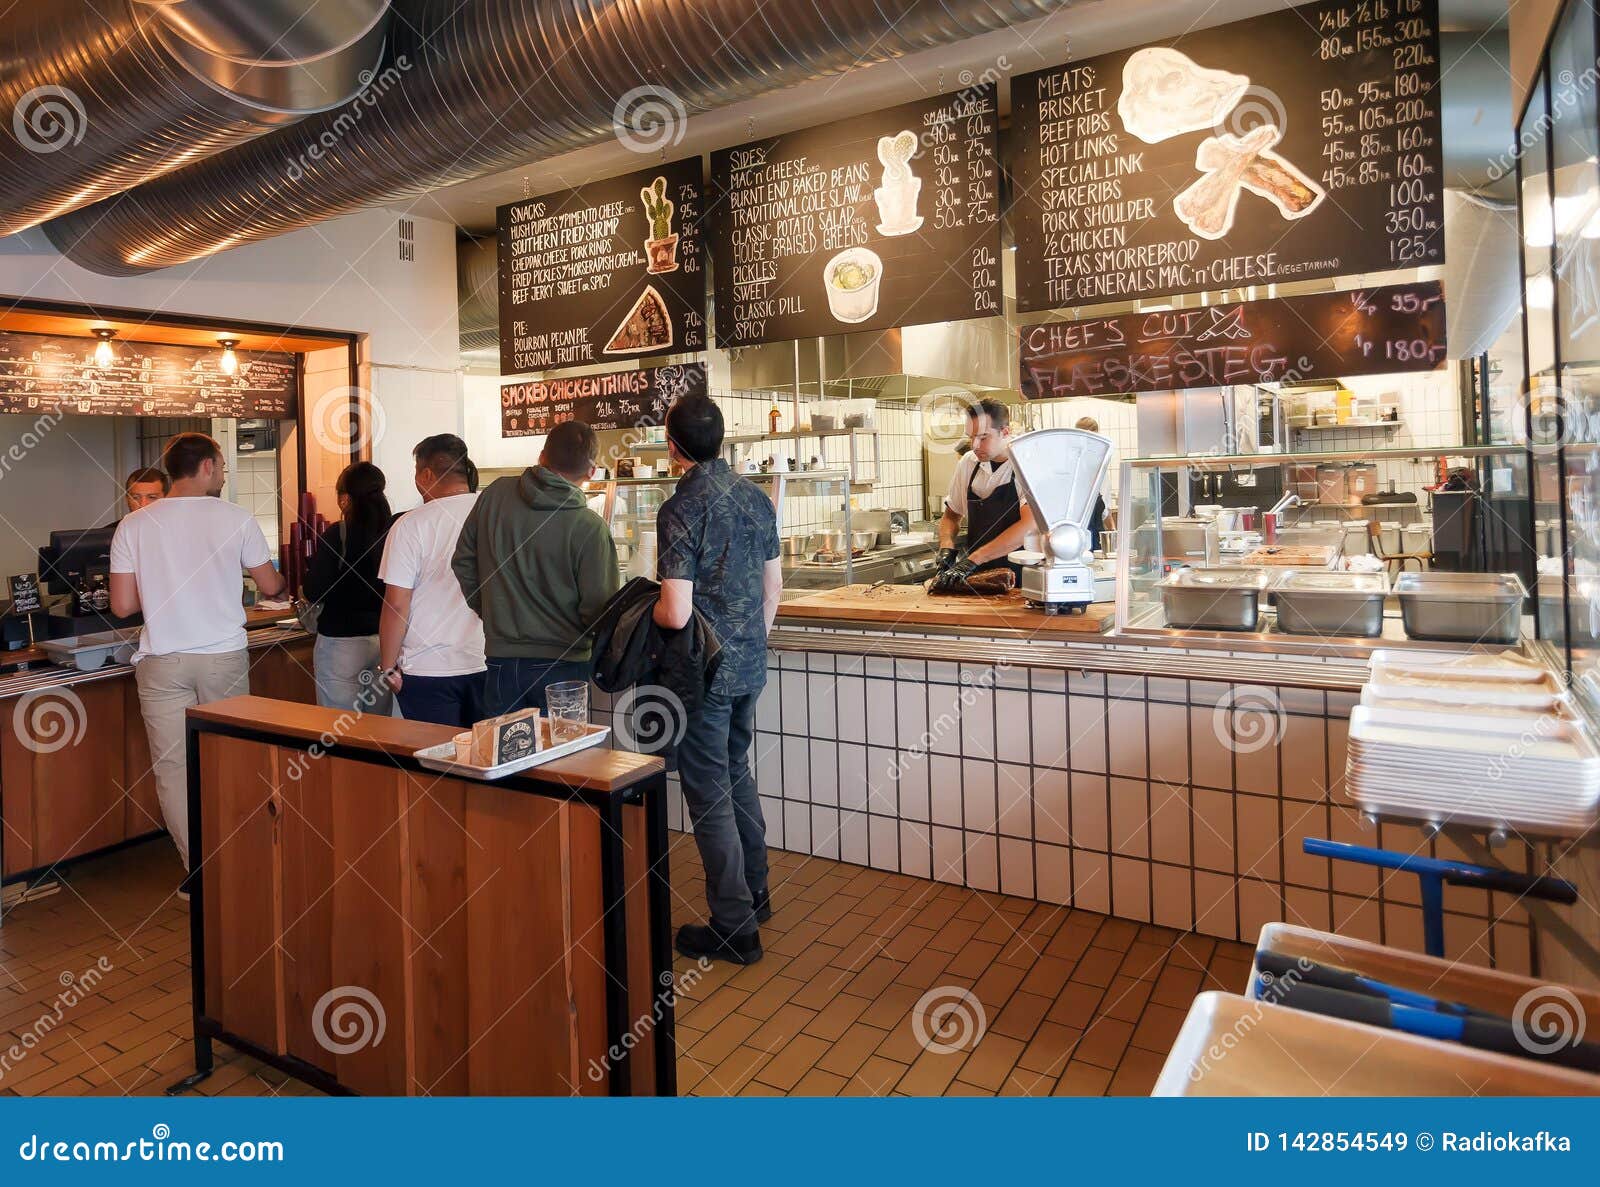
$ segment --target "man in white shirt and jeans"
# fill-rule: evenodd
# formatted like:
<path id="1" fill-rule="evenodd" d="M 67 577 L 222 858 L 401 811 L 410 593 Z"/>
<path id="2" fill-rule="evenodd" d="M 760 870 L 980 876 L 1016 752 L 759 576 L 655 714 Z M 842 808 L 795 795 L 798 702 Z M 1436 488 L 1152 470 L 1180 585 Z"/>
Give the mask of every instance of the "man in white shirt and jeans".
<path id="1" fill-rule="evenodd" d="M 286 584 L 271 562 L 267 541 L 248 510 L 220 499 L 226 469 L 218 442 L 201 433 L 181 433 L 166 445 L 162 465 L 172 482 L 168 496 L 130 513 L 119 522 L 110 550 L 110 608 L 118 617 L 143 613 L 144 623 L 134 660 L 135 674 L 163 819 L 187 869 L 191 867 L 186 760 L 186 710 L 192 706 L 249 692 L 242 572 L 248 571 L 264 598 L 278 597 Z"/>
<path id="2" fill-rule="evenodd" d="M 381 675 L 395 691 L 401 712 L 408 719 L 466 728 L 482 716 L 482 695 L 486 668 L 484 632 L 481 621 L 468 605 L 451 565 L 462 527 L 477 499 L 478 473 L 460 437 L 441 433 L 423 440 L 414 448 L 416 485 L 424 505 L 401 516 L 388 532 L 379 574 L 386 587 L 379 634 Z"/>

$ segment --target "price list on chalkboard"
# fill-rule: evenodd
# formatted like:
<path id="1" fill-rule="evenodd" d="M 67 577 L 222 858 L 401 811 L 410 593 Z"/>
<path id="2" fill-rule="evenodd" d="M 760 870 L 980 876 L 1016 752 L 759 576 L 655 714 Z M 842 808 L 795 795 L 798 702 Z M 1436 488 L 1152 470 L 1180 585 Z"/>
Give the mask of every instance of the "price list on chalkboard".
<path id="1" fill-rule="evenodd" d="M 296 416 L 298 378 L 293 354 L 236 350 L 237 369 L 231 374 L 223 372 L 219 349 L 119 341 L 114 342 L 112 362 L 101 367 L 95 358 L 95 340 L 0 331 L 0 412 L 54 412 L 84 415 L 203 416 L 254 419 L 282 419 Z"/>
<path id="2" fill-rule="evenodd" d="M 1018 77 L 1014 82 L 1013 170 L 1020 312 L 1443 263 L 1444 254 L 1437 0 L 1335 0 L 1294 8 Z"/>
<path id="3" fill-rule="evenodd" d="M 1445 301 L 1438 281 L 1409 284 L 1252 302 L 1144 312 L 1028 326 L 1021 329 L 1021 387 L 1025 398 L 1040 399 L 1188 389 L 1252 383 L 1295 382 L 1353 376 L 1433 370 L 1446 361 Z"/>
<path id="4" fill-rule="evenodd" d="M 543 436 L 555 425 L 570 420 L 580 420 L 596 430 L 639 429 L 664 424 L 665 413 L 674 401 L 688 395 L 704 395 L 707 391 L 707 372 L 703 362 L 504 385 L 501 389 L 503 438 Z"/>
<path id="5" fill-rule="evenodd" d="M 501 370 L 511 375 L 670 353 L 693 353 L 706 347 L 704 273 L 701 254 L 702 166 L 696 157 L 500 207 L 497 212 Z"/>
<path id="6" fill-rule="evenodd" d="M 1001 313 L 997 91 L 985 81 L 956 94 L 935 97 L 712 153 L 710 192 L 718 346 L 727 347 L 994 315 Z"/>

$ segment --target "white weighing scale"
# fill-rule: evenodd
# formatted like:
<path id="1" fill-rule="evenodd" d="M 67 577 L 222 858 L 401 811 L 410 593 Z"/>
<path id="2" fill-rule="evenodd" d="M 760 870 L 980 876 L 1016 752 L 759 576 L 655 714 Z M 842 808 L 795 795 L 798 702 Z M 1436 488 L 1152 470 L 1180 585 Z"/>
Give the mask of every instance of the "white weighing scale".
<path id="1" fill-rule="evenodd" d="M 1087 526 L 1110 460 L 1112 442 L 1108 437 L 1082 430 L 1057 428 L 1028 432 L 1014 439 L 1009 450 L 1016 478 L 1043 542 L 1044 551 L 1021 550 L 1009 553 L 1008 560 L 1021 567 L 1020 589 L 1027 602 L 1051 612 L 1081 612 L 1096 599 L 1091 537 Z"/>

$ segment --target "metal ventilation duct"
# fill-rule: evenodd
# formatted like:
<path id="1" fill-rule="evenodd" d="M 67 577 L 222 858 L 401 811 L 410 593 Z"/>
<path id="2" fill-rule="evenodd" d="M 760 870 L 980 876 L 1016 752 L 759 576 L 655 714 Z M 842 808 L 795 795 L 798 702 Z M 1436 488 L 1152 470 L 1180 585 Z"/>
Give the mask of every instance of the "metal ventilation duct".
<path id="1" fill-rule="evenodd" d="M 460 350 L 498 349 L 498 275 L 497 242 L 493 236 L 458 243 L 457 251 Z"/>
<path id="2" fill-rule="evenodd" d="M 118 276 L 173 265 L 373 206 L 385 204 L 613 135 L 619 109 L 652 159 L 673 146 L 675 123 L 690 114 L 864 64 L 886 60 L 1035 19 L 1067 6 L 1070 0 L 771 0 L 573 0 L 535 4 L 522 0 L 405 0 L 392 30 L 386 67 L 365 94 L 349 104 L 225 152 L 48 225 L 49 238 L 71 259 L 92 270 Z M 661 125 L 641 118 L 651 113 L 665 118 Z"/>
<path id="3" fill-rule="evenodd" d="M 389 0 L 69 0 L 13 5 L 0 24 L 0 112 L 11 115 L 11 136 L 0 135 L 0 235 L 12 233 L 92 203 L 346 100 L 357 93 L 381 56 Z"/>

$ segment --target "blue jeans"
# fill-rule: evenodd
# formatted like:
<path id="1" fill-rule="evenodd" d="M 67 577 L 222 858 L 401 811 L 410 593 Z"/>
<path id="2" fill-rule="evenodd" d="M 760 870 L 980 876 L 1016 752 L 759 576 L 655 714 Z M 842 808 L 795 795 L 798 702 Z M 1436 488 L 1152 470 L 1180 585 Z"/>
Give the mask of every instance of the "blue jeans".
<path id="1" fill-rule="evenodd" d="M 434 677 L 403 674 L 402 686 L 396 697 L 403 716 L 408 720 L 423 721 L 465 729 L 486 715 L 482 710 L 481 696 L 484 674 L 480 672 L 460 675 Z"/>
<path id="2" fill-rule="evenodd" d="M 489 657 L 483 681 L 484 717 L 494 717 L 526 708 L 538 708 L 542 713 L 547 711 L 545 691 L 553 683 L 572 680 L 586 681 L 591 677 L 592 661 L 548 660 L 525 658 L 499 658 Z"/>
<path id="3" fill-rule="evenodd" d="M 711 924 L 726 934 L 743 934 L 756 929 L 753 897 L 767 889 L 768 869 L 764 819 L 749 758 L 754 728 L 757 694 L 708 696 L 689 721 L 677 750 L 677 765 L 695 839 L 704 866 Z"/>

